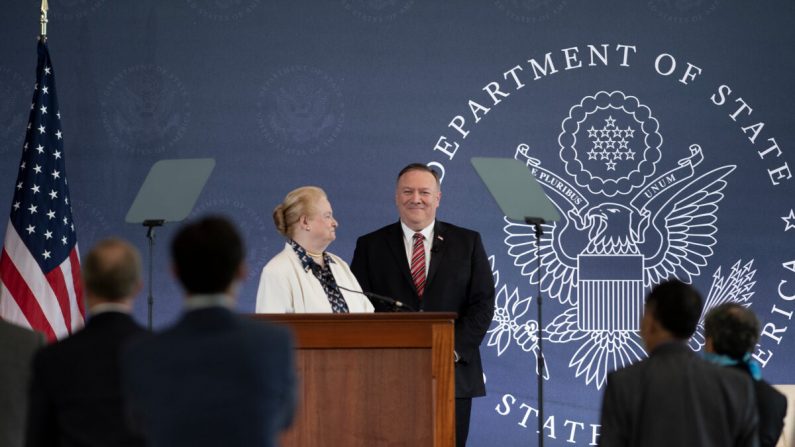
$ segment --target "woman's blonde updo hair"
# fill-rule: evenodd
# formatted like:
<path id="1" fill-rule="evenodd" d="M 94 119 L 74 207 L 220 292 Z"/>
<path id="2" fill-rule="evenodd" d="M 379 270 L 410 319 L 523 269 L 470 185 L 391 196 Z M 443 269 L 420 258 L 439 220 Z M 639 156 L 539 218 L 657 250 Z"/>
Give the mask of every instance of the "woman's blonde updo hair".
<path id="1" fill-rule="evenodd" d="M 293 190 L 287 194 L 282 203 L 276 206 L 273 212 L 273 218 L 275 226 L 279 233 L 286 237 L 291 238 L 294 233 L 295 227 L 298 223 L 301 216 L 310 216 L 315 212 L 314 205 L 320 200 L 327 197 L 325 192 L 321 188 L 313 186 L 305 186 Z"/>

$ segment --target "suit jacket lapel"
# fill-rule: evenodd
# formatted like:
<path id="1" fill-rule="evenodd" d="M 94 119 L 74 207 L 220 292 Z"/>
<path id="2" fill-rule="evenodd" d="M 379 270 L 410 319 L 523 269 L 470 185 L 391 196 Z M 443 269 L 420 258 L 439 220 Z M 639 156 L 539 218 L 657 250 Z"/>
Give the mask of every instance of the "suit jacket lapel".
<path id="1" fill-rule="evenodd" d="M 445 252 L 444 248 L 445 246 L 445 225 L 437 220 L 434 227 L 433 241 L 431 241 L 431 247 L 430 264 L 425 286 L 427 290 L 439 268 L 440 264 Z"/>
<path id="2" fill-rule="evenodd" d="M 416 291 L 414 288 L 414 284 L 412 279 L 405 248 L 401 224 L 399 222 L 392 226 L 387 243 L 398 267 L 404 279 L 410 286 L 411 290 L 413 290 L 416 297 Z"/>

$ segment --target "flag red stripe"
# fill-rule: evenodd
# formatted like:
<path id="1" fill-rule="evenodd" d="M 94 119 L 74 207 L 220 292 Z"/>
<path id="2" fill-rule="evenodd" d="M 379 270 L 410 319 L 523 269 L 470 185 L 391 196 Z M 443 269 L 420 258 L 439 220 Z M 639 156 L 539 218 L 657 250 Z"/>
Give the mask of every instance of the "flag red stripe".
<path id="1" fill-rule="evenodd" d="M 56 340 L 55 332 L 44 314 L 36 298 L 8 255 L 4 248 L 0 257 L 0 278 L 5 286 L 11 294 L 30 325 L 44 333 L 49 341 Z"/>
<path id="2" fill-rule="evenodd" d="M 56 268 L 45 274 L 45 276 L 57 300 L 67 329 L 70 335 L 72 333 L 71 316 L 71 311 L 70 307 L 69 296 L 64 279 L 63 271 L 59 268 Z"/>
<path id="3" fill-rule="evenodd" d="M 85 320 L 85 307 L 83 301 L 82 284 L 80 274 L 80 261 L 77 252 L 77 245 L 71 251 L 69 257 L 71 265 L 72 280 L 75 293 L 75 298 L 81 315 Z"/>

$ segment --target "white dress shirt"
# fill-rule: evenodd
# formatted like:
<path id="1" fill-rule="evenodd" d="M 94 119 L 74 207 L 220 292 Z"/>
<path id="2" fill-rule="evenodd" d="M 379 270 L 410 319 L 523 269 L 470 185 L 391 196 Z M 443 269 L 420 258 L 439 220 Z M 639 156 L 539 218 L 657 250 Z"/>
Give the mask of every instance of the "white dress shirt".
<path id="1" fill-rule="evenodd" d="M 430 225 L 419 231 L 424 237 L 423 243 L 425 254 L 425 276 L 427 277 L 431 254 L 431 250 L 433 242 L 435 219 Z M 414 234 L 418 232 L 413 230 L 400 221 L 403 234 L 403 241 L 407 256 L 406 258 L 410 269 L 413 252 L 414 240 Z"/>

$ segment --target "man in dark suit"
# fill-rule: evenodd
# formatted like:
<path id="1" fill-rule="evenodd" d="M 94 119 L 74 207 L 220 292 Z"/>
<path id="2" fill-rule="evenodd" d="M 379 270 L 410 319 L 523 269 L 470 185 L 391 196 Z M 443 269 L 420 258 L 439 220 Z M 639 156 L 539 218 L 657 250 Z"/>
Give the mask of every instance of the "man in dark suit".
<path id="1" fill-rule="evenodd" d="M 295 402 L 295 385 L 292 337 L 286 329 L 239 316 L 233 312 L 239 282 L 246 277 L 244 246 L 238 232 L 230 222 L 220 217 L 208 217 L 182 227 L 172 241 L 171 250 L 174 271 L 186 294 L 184 314 L 175 325 L 159 334 L 130 345 L 123 357 L 125 390 L 128 394 L 132 420 L 144 433 L 151 446 L 176 447 L 184 446 L 267 447 L 276 445 L 277 434 L 291 424 Z"/>
<path id="2" fill-rule="evenodd" d="M 453 312 L 458 314 L 455 324 L 456 433 L 457 446 L 465 446 L 468 434 L 472 398 L 486 395 L 479 347 L 489 327 L 494 312 L 494 285 L 491 271 L 479 233 L 436 220 L 436 212 L 441 198 L 440 183 L 437 173 L 424 164 L 409 164 L 399 173 L 395 198 L 400 221 L 358 238 L 351 268 L 364 291 L 389 296 L 419 310 Z M 381 303 L 374 303 L 377 311 L 389 310 Z"/>
<path id="3" fill-rule="evenodd" d="M 144 446 L 143 439 L 126 428 L 120 381 L 119 356 L 122 344 L 131 338 L 145 332 L 130 316 L 134 298 L 141 288 L 141 263 L 137 250 L 128 243 L 116 238 L 99 242 L 85 257 L 82 267 L 89 317 L 86 327 L 72 336 L 38 351 L 34 361 L 30 407 L 27 429 L 27 446 Z"/>
<path id="4" fill-rule="evenodd" d="M 729 368 L 721 368 L 702 359 L 687 346 L 687 340 L 694 332 L 702 310 L 702 299 L 694 288 L 677 280 L 662 282 L 653 288 L 647 298 L 640 330 L 649 358 L 609 374 L 602 404 L 600 446 L 649 447 L 666 446 L 733 447 L 758 445 L 757 432 L 757 417 L 751 383 L 747 375 Z"/>
<path id="5" fill-rule="evenodd" d="M 0 446 L 15 447 L 22 447 L 24 438 L 25 424 L 28 407 L 28 392 L 32 359 L 35 353 L 44 343 L 44 335 L 5 321 L 0 320 L 0 408 Z"/>
<path id="6" fill-rule="evenodd" d="M 750 357 L 760 336 L 760 324 L 755 314 L 749 309 L 737 303 L 725 303 L 714 308 L 707 314 L 704 324 L 706 342 L 705 346 L 708 360 L 719 365 L 735 368 L 752 377 L 759 417 L 759 435 L 761 447 L 775 447 L 782 432 L 787 406 L 786 397 L 761 378 L 761 367 Z"/>

